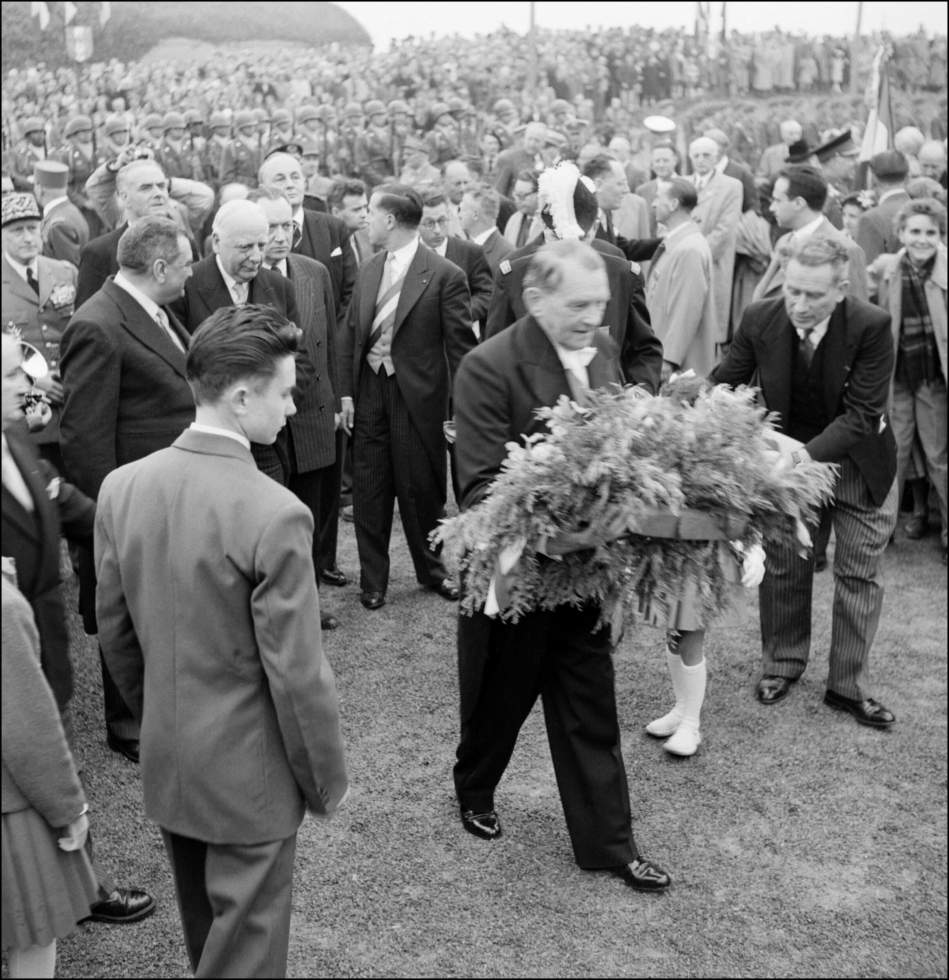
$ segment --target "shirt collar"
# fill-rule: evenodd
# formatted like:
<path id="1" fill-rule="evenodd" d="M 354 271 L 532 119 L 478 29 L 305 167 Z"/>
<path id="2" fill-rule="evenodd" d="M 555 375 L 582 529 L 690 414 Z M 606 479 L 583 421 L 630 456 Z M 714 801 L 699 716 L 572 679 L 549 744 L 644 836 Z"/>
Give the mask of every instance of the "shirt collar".
<path id="1" fill-rule="evenodd" d="M 68 201 L 68 195 L 63 195 L 48 202 L 44 205 L 43 212 L 44 217 L 55 207 L 64 202 Z"/>
<path id="2" fill-rule="evenodd" d="M 487 240 L 491 237 L 495 230 L 493 227 L 489 227 L 488 229 L 470 238 L 476 244 L 483 246 Z"/>
<path id="3" fill-rule="evenodd" d="M 227 429 L 211 426 L 194 421 L 190 423 L 189 428 L 202 433 L 219 436 L 223 436 L 237 441 L 249 451 L 251 447 L 250 441 L 243 434 Z"/>
<path id="4" fill-rule="evenodd" d="M 157 313 L 159 309 L 159 305 L 146 295 L 139 289 L 120 271 L 116 273 L 114 280 L 115 284 L 121 288 L 131 296 L 145 311 L 152 319 L 157 319 Z"/>
<path id="5" fill-rule="evenodd" d="M 292 220 L 302 228 L 304 220 L 304 209 L 302 204 L 294 210 L 292 216 Z"/>
<path id="6" fill-rule="evenodd" d="M 238 287 L 243 286 L 247 286 L 249 296 L 249 283 L 240 283 L 226 272 L 221 262 L 219 255 L 215 254 L 215 261 L 228 289 L 232 296 L 238 291 Z"/>
<path id="7" fill-rule="evenodd" d="M 722 175 L 728 163 L 728 158 L 726 155 L 722 155 L 722 156 L 716 164 L 714 168 L 714 171 Z"/>
<path id="8" fill-rule="evenodd" d="M 288 266 L 288 259 L 284 258 L 270 268 L 281 273 L 285 277 L 289 277 Z"/>
<path id="9" fill-rule="evenodd" d="M 442 243 L 438 246 L 433 249 L 436 253 L 443 258 L 446 258 L 448 238 L 446 237 Z"/>
<path id="10" fill-rule="evenodd" d="M 830 316 L 816 325 L 812 330 L 810 335 L 812 347 L 816 348 L 826 334 L 829 327 Z M 804 334 L 803 330 L 795 329 L 799 337 L 803 340 Z"/>
<path id="11" fill-rule="evenodd" d="M 31 268 L 35 276 L 38 278 L 38 262 L 36 258 L 27 266 L 20 263 L 13 259 L 8 253 L 4 252 L 4 257 L 11 266 L 25 282 L 27 278 L 27 268 Z"/>
<path id="12" fill-rule="evenodd" d="M 819 228 L 822 224 L 825 216 L 821 213 L 817 218 L 793 232 L 792 239 L 796 242 L 802 241 L 812 236 Z"/>
<path id="13" fill-rule="evenodd" d="M 393 276 L 399 276 L 407 269 L 414 257 L 419 247 L 420 241 L 420 237 L 416 234 L 409 242 L 397 249 L 389 252 L 391 257 L 393 272 Z"/>

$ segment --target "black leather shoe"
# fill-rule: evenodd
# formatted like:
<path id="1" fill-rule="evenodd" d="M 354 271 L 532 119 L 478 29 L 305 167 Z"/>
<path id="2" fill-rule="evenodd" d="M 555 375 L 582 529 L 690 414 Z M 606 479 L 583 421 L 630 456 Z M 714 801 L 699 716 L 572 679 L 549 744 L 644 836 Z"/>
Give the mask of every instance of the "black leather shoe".
<path id="1" fill-rule="evenodd" d="M 384 592 L 363 592 L 360 596 L 360 603 L 368 610 L 376 610 L 385 605 L 386 599 Z"/>
<path id="2" fill-rule="evenodd" d="M 815 558 L 815 572 L 818 573 L 825 571 L 828 566 L 828 560 L 826 555 L 820 555 Z"/>
<path id="3" fill-rule="evenodd" d="M 662 892 L 671 885 L 671 877 L 663 870 L 652 862 L 644 859 L 637 859 L 629 863 L 610 869 L 611 874 L 622 879 L 628 886 L 638 891 L 653 892 Z"/>
<path id="4" fill-rule="evenodd" d="M 135 764 L 139 763 L 139 739 L 124 739 L 107 732 L 107 742 L 109 749 L 122 755 Z"/>
<path id="5" fill-rule="evenodd" d="M 156 900 L 143 890 L 131 888 L 117 888 L 104 899 L 90 906 L 90 915 L 79 921 L 84 922 L 91 921 L 115 924 L 126 924 L 139 921 L 152 914 L 156 907 Z"/>
<path id="6" fill-rule="evenodd" d="M 769 675 L 764 675 L 758 682 L 756 693 L 757 700 L 764 704 L 773 704 L 782 700 L 786 697 L 793 682 L 791 679 Z"/>
<path id="7" fill-rule="evenodd" d="M 339 627 L 340 624 L 338 619 L 334 615 L 326 614 L 321 616 L 321 628 L 326 631 L 335 630 Z"/>
<path id="8" fill-rule="evenodd" d="M 924 537 L 928 532 L 928 521 L 926 515 L 913 515 L 904 526 L 904 533 L 907 538 L 913 540 L 918 540 Z"/>
<path id="9" fill-rule="evenodd" d="M 457 601 L 459 597 L 459 589 L 452 580 L 446 578 L 440 582 L 432 585 L 429 587 L 431 591 L 450 601 Z"/>
<path id="10" fill-rule="evenodd" d="M 348 577 L 338 568 L 331 568 L 323 571 L 320 576 L 322 581 L 330 585 L 338 587 L 345 587 L 349 582 Z"/>
<path id="11" fill-rule="evenodd" d="M 497 813 L 493 810 L 481 813 L 476 813 L 472 810 L 462 810 L 461 819 L 465 830 L 477 837 L 487 840 L 494 840 L 502 836 L 502 830 Z"/>
<path id="12" fill-rule="evenodd" d="M 824 703 L 834 709 L 846 711 L 852 715 L 858 723 L 875 728 L 887 728 L 893 724 L 895 720 L 894 715 L 871 697 L 861 701 L 847 698 L 827 689 L 824 698 Z"/>

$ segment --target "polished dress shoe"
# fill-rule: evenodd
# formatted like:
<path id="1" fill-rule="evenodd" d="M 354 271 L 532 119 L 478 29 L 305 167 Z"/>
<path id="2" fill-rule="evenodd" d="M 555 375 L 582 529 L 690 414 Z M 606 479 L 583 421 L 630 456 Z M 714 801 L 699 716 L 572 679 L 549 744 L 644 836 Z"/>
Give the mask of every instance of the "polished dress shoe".
<path id="1" fill-rule="evenodd" d="M 323 614 L 321 617 L 321 629 L 327 631 L 334 630 L 338 628 L 340 624 L 338 619 L 334 616 L 330 614 Z"/>
<path id="2" fill-rule="evenodd" d="M 827 689 L 824 698 L 824 703 L 829 706 L 838 710 L 846 711 L 855 717 L 858 723 L 875 728 L 887 728 L 892 725 L 895 720 L 894 715 L 884 707 L 873 699 L 857 700 L 847 698 Z"/>
<path id="3" fill-rule="evenodd" d="M 351 504 L 341 508 L 340 513 L 340 517 L 345 521 L 350 523 L 354 522 L 353 507 Z"/>
<path id="4" fill-rule="evenodd" d="M 758 682 L 756 693 L 757 700 L 764 704 L 774 704 L 784 699 L 788 693 L 793 680 L 772 675 L 764 675 Z"/>
<path id="5" fill-rule="evenodd" d="M 476 814 L 473 810 L 462 810 L 461 815 L 462 823 L 465 830 L 477 837 L 487 840 L 494 840 L 502 836 L 502 830 L 497 813 L 493 810 Z"/>
<path id="6" fill-rule="evenodd" d="M 386 599 L 384 592 L 363 592 L 360 596 L 360 603 L 368 610 L 376 610 L 385 605 Z"/>
<path id="7" fill-rule="evenodd" d="M 926 516 L 920 515 L 913 515 L 904 526 L 904 532 L 907 539 L 916 540 L 923 538 L 928 532 L 928 521 Z"/>
<path id="8" fill-rule="evenodd" d="M 321 572 L 320 576 L 322 581 L 330 585 L 338 587 L 345 587 L 349 582 L 348 577 L 338 568 L 334 567 Z"/>
<path id="9" fill-rule="evenodd" d="M 451 579 L 446 578 L 434 584 L 429 587 L 431 591 L 450 601 L 457 601 L 459 598 L 459 589 Z"/>
<path id="10" fill-rule="evenodd" d="M 90 914 L 80 922 L 92 921 L 116 924 L 125 924 L 139 921 L 147 917 L 155 910 L 156 904 L 155 899 L 143 890 L 131 888 L 116 888 L 103 899 L 90 906 Z"/>
<path id="11" fill-rule="evenodd" d="M 650 861 L 643 859 L 636 859 L 629 863 L 609 869 L 611 874 L 622 879 L 628 886 L 638 891 L 653 892 L 662 892 L 671 885 L 671 877 L 662 869 Z"/>
<path id="12" fill-rule="evenodd" d="M 109 749 L 122 755 L 132 762 L 138 764 L 139 762 L 139 739 L 123 739 L 111 733 L 107 733 L 107 742 Z"/>

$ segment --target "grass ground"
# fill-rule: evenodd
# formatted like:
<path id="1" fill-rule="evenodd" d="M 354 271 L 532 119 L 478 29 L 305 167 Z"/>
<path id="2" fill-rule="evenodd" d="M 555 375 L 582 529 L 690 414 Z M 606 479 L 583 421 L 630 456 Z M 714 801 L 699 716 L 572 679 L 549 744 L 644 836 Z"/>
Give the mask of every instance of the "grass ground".
<path id="1" fill-rule="evenodd" d="M 785 703 L 765 708 L 752 698 L 758 671 L 757 607 L 752 600 L 731 625 L 712 630 L 707 650 L 710 672 L 701 751 L 691 760 L 676 761 L 643 733 L 644 723 L 667 708 L 669 692 L 659 632 L 644 629 L 627 636 L 616 655 L 617 690 L 637 838 L 644 853 L 671 871 L 675 886 L 664 896 L 639 895 L 607 876 L 580 871 L 573 862 L 538 709 L 530 716 L 496 800 L 506 835 L 492 844 L 464 834 L 457 818 L 450 777 L 457 724 L 453 605 L 416 588 L 403 540 L 397 535 L 388 605 L 373 614 L 361 609 L 356 587 L 323 590 L 326 605 L 344 624 L 324 642 L 337 675 L 353 788 L 349 803 L 332 823 L 306 820 L 299 835 L 289 962 L 290 976 L 542 976 L 926 977 L 946 975 L 946 719 L 946 573 L 935 540 L 899 541 L 887 552 L 887 601 L 872 660 L 872 693 L 898 716 L 891 732 L 869 730 L 822 705 L 832 585 L 830 572 L 817 576 L 814 661 Z M 143 817 L 138 769 L 105 747 L 96 651 L 74 620 L 79 748 L 100 857 L 121 883 L 147 887 L 160 901 L 156 915 L 133 926 L 86 925 L 60 944 L 59 977 L 172 977 L 189 975 L 171 880 L 157 828 Z M 343 525 L 340 560 L 350 574 L 358 570 L 351 525 Z"/>

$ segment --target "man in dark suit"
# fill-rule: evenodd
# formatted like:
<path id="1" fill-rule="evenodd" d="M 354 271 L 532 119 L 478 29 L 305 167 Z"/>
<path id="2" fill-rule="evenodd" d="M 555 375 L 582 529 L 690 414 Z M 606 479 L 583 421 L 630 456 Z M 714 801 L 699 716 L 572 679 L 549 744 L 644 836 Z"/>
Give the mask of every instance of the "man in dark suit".
<path id="1" fill-rule="evenodd" d="M 104 650 L 123 692 L 142 723 L 142 777 L 146 815 L 159 825 L 174 877 L 187 951 L 195 977 L 284 977 L 286 972 L 296 834 L 305 814 L 332 815 L 346 794 L 347 780 L 334 676 L 323 654 L 317 619 L 319 607 L 311 559 L 312 519 L 307 509 L 286 489 L 255 470 L 249 443 L 270 444 L 293 411 L 294 357 L 298 331 L 270 307 L 229 307 L 218 311 L 195 333 L 186 366 L 197 406 L 196 420 L 169 447 L 111 473 L 103 484 L 95 528 L 99 593 L 97 601 Z"/>
<path id="2" fill-rule="evenodd" d="M 61 344 L 61 369 L 64 398 L 61 422 L 61 448 L 67 476 L 88 496 L 96 499 L 102 480 L 112 469 L 169 445 L 193 417 L 194 407 L 184 370 L 188 335 L 166 305 L 180 296 L 191 273 L 191 251 L 187 238 L 170 218 L 148 217 L 136 222 L 120 239 L 118 249 L 119 272 L 78 309 L 65 329 Z M 137 763 L 139 727 L 114 685 L 104 661 L 102 667 L 108 745 Z M 95 583 L 91 553 L 80 551 L 80 604 L 87 633 L 95 634 L 94 597 Z"/>
<path id="3" fill-rule="evenodd" d="M 40 638 L 41 667 L 53 693 L 68 738 L 72 731 L 69 706 L 73 690 L 73 675 L 68 648 L 68 632 L 60 579 L 60 534 L 62 530 L 70 540 L 91 549 L 95 503 L 70 484 L 62 480 L 48 463 L 40 459 L 23 431 L 23 398 L 30 387 L 22 370 L 20 345 L 10 334 L 2 334 L 2 367 L 2 530 L 3 554 L 14 561 L 18 587 L 30 604 Z M 120 924 L 138 921 L 150 915 L 156 907 L 154 898 L 139 888 L 118 888 L 96 860 L 93 864 L 99 888 L 98 900 L 90 907 L 92 920 Z M 91 837 L 85 846 L 92 857 Z"/>
<path id="4" fill-rule="evenodd" d="M 613 227 L 613 215 L 620 207 L 629 190 L 624 169 L 619 161 L 607 154 L 596 154 L 584 167 L 583 175 L 593 181 L 598 205 L 598 213 L 595 233 L 596 237 L 617 247 L 628 260 L 638 263 L 652 258 L 660 243 L 660 239 L 629 239 L 618 233 Z"/>
<path id="5" fill-rule="evenodd" d="M 451 220 L 448 201 L 440 191 L 432 191 L 423 195 L 423 212 L 419 227 L 421 241 L 438 255 L 451 261 L 465 273 L 469 292 L 472 324 L 477 324 L 476 333 L 480 335 L 480 327 L 485 318 L 493 289 L 492 276 L 481 247 L 467 240 L 451 235 L 448 230 Z"/>
<path id="6" fill-rule="evenodd" d="M 627 383 L 645 385 L 650 391 L 654 390 L 654 380 L 661 372 L 662 348 L 652 330 L 646 304 L 642 277 L 613 245 L 593 236 L 598 207 L 596 196 L 578 179 L 573 192 L 573 209 L 579 231 L 584 233 L 589 244 L 604 257 L 610 288 L 610 295 L 602 320 L 618 348 L 621 367 Z M 558 235 L 549 204 L 546 200 L 540 212 L 546 226 L 544 234 L 529 242 L 527 246 L 510 253 L 501 263 L 495 281 L 484 334 L 485 339 L 496 335 L 527 314 L 523 293 L 523 281 L 529 267 L 531 256 L 547 242 L 557 241 Z"/>
<path id="7" fill-rule="evenodd" d="M 497 175 L 495 186 L 499 193 L 506 197 L 510 196 L 519 174 L 525 170 L 538 173 L 545 167 L 541 153 L 547 133 L 546 125 L 539 122 L 532 122 L 527 125 L 524 131 L 522 143 L 502 151 L 497 158 Z"/>
<path id="8" fill-rule="evenodd" d="M 464 829 L 482 839 L 496 840 L 502 833 L 493 795 L 515 748 L 519 730 L 540 694 L 557 782 L 576 861 L 585 870 L 609 870 L 637 890 L 657 892 L 669 887 L 670 877 L 656 865 L 640 856 L 632 834 L 630 803 L 616 708 L 610 628 L 595 628 L 601 609 L 595 604 L 528 613 L 515 625 L 497 617 L 504 607 L 505 577 L 499 573 L 495 584 L 500 609 L 459 616 L 458 637 L 461 731 L 453 777 Z M 484 342 L 461 362 L 454 389 L 458 458 L 463 510 L 477 505 L 490 490 L 507 455 L 507 445 L 544 430 L 535 410 L 554 405 L 562 394 L 582 399 L 582 391 L 623 381 L 614 344 L 598 330 L 610 289 L 602 257 L 586 244 L 564 240 L 545 246 L 533 255 L 524 290 L 529 314 L 503 333 Z M 621 515 L 612 515 L 602 528 L 563 533 L 549 540 L 543 554 L 553 556 L 600 546 L 623 532 Z"/>
<path id="9" fill-rule="evenodd" d="M 493 277 L 497 274 L 500 263 L 514 248 L 501 234 L 497 226 L 500 203 L 500 197 L 494 189 L 483 184 L 476 184 L 465 193 L 458 211 L 462 229 L 470 241 L 481 247 L 492 277 L 491 287 L 488 296 L 493 289 Z"/>
<path id="10" fill-rule="evenodd" d="M 782 459 L 782 465 L 793 466 L 808 458 L 841 466 L 831 515 L 837 543 L 834 559 L 835 589 L 825 704 L 852 714 L 859 723 L 878 728 L 890 727 L 895 716 L 867 694 L 867 668 L 883 602 L 882 558 L 896 521 L 896 447 L 886 416 L 894 353 L 888 313 L 846 294 L 847 251 L 835 239 L 813 237 L 793 249 L 785 273 L 783 297 L 754 303 L 747 309 L 727 355 L 708 377 L 715 383 L 749 384 L 755 374 L 767 409 L 778 414 L 784 433 L 803 444 Z M 814 552 L 802 557 L 792 548 L 771 548 L 760 593 L 763 675 L 757 687 L 757 700 L 770 705 L 782 700 L 806 667 L 810 651 Z"/>
<path id="11" fill-rule="evenodd" d="M 875 155 L 870 161 L 870 167 L 878 197 L 878 204 L 864 212 L 858 220 L 856 242 L 863 250 L 867 263 L 872 264 L 881 253 L 894 253 L 899 250 L 900 244 L 895 225 L 896 216 L 909 199 L 905 186 L 909 171 L 909 165 L 903 154 L 896 150 L 888 150 Z"/>
<path id="12" fill-rule="evenodd" d="M 127 228 L 146 217 L 158 215 L 175 219 L 184 233 L 190 237 L 187 223 L 176 210 L 178 197 L 172 198 L 169 193 L 170 183 L 157 163 L 148 159 L 135 159 L 113 172 L 103 168 L 114 183 L 103 182 L 110 196 L 114 193 L 126 219 L 112 231 L 92 240 L 81 250 L 76 302 L 79 306 L 95 293 L 109 277 L 118 271 L 117 250 L 119 241 Z M 213 193 L 210 187 L 197 182 L 180 179 L 175 182 L 175 194 L 188 201 L 188 210 L 194 220 L 205 215 L 213 203 Z M 196 246 L 189 240 L 190 252 L 194 261 L 199 258 Z"/>
<path id="13" fill-rule="evenodd" d="M 341 327 L 345 319 L 356 278 L 357 266 L 354 254 L 349 243 L 350 231 L 342 220 L 329 214 L 306 210 L 303 206 L 305 180 L 298 160 L 288 153 L 274 153 L 264 161 L 259 170 L 259 186 L 285 194 L 293 210 L 294 234 L 292 251 L 320 261 L 331 274 L 338 325 Z"/>
<path id="14" fill-rule="evenodd" d="M 416 190 L 394 183 L 376 188 L 369 204 L 369 242 L 383 249 L 361 267 L 359 281 L 341 346 L 341 379 L 344 426 L 353 433 L 353 480 L 354 522 L 361 566 L 361 603 L 370 610 L 384 605 L 389 576 L 389 544 L 396 497 L 418 583 L 448 599 L 457 599 L 457 586 L 448 578 L 439 555 L 429 547 L 428 536 L 443 515 L 446 501 L 446 447 L 442 423 L 447 419 L 451 379 L 463 355 L 475 346 L 465 274 L 452 263 L 436 255 L 419 241 L 418 230 L 423 205 Z"/>
<path id="15" fill-rule="evenodd" d="M 296 413 L 288 420 L 285 447 L 287 465 L 286 484 L 311 510 L 315 527 L 312 551 L 314 567 L 318 580 L 326 575 L 345 577 L 339 570 L 336 557 L 339 509 L 339 470 L 336 455 L 336 432 L 341 420 L 340 411 L 335 310 L 329 273 L 322 264 L 305 256 L 291 253 L 292 227 L 291 207 L 284 194 L 261 187 L 251 192 L 249 199 L 260 207 L 268 220 L 269 234 L 263 258 L 266 268 L 292 281 L 298 313 L 296 323 L 304 333 L 301 342 L 312 370 L 312 379 L 296 396 Z M 321 606 L 322 629 L 335 629 L 339 622 Z"/>

